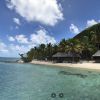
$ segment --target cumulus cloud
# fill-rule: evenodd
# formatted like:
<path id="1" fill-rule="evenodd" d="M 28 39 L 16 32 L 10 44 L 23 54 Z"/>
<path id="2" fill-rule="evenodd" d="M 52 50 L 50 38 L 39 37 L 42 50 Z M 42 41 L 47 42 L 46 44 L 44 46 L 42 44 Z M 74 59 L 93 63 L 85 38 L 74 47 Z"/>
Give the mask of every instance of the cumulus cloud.
<path id="1" fill-rule="evenodd" d="M 44 43 L 42 44 L 52 43 L 50 44 L 55 44 L 56 42 L 55 38 L 49 35 L 47 31 L 43 28 L 42 28 L 38 30 L 34 33 L 33 33 L 28 37 L 24 36 L 26 35 L 21 34 L 14 36 L 10 36 L 9 35 L 8 40 L 13 42 L 14 41 L 18 42 L 20 44 L 27 44 L 33 46 L 34 46 Z"/>
<path id="2" fill-rule="evenodd" d="M 20 35 L 16 35 L 15 38 L 17 41 L 18 42 L 23 44 L 27 44 L 28 43 L 28 39 L 25 35 L 21 34 Z"/>
<path id="3" fill-rule="evenodd" d="M 31 40 L 34 45 L 38 45 L 42 43 L 45 44 L 50 43 L 55 44 L 56 43 L 56 39 L 55 41 L 54 37 L 48 35 L 48 33 L 45 29 L 41 29 L 36 32 L 37 33 L 31 34 L 30 38 Z"/>
<path id="4" fill-rule="evenodd" d="M 7 45 L 6 48 L 11 52 L 13 53 L 10 55 L 18 55 L 18 53 L 25 53 L 31 49 L 31 48 L 35 48 L 34 47 L 39 45 L 43 43 L 44 44 L 49 44 L 47 43 L 55 44 L 56 42 L 55 38 L 54 37 L 49 35 L 48 31 L 46 31 L 42 26 L 40 29 L 35 32 L 31 34 L 27 37 L 25 36 L 27 35 L 21 34 L 13 36 L 8 36 L 8 40 L 13 43 Z M 1 46 L 4 48 L 5 48 L 5 45 Z"/>
<path id="5" fill-rule="evenodd" d="M 71 32 L 75 34 L 78 34 L 80 32 L 77 26 L 73 24 L 71 24 L 70 29 Z"/>
<path id="6" fill-rule="evenodd" d="M 87 25 L 85 26 L 89 27 L 98 23 L 100 22 L 98 21 L 97 21 L 93 19 L 91 20 L 87 20 Z"/>
<path id="7" fill-rule="evenodd" d="M 21 25 L 20 20 L 17 18 L 13 18 L 13 20 L 17 25 Z"/>
<path id="8" fill-rule="evenodd" d="M 2 42 L 0 42 L 0 52 L 4 52 L 2 53 L 8 52 L 6 44 Z"/>
<path id="9" fill-rule="evenodd" d="M 8 40 L 12 42 L 15 41 L 16 41 L 21 44 L 28 44 L 28 42 L 29 44 L 28 39 L 25 35 L 21 34 L 19 35 L 14 36 L 16 37 L 10 36 L 8 36 Z"/>
<path id="10" fill-rule="evenodd" d="M 8 40 L 12 42 L 13 41 L 15 41 L 15 38 L 11 36 L 10 37 L 9 35 Z"/>
<path id="11" fill-rule="evenodd" d="M 27 47 L 29 46 L 21 45 L 16 44 L 18 45 L 12 44 L 10 44 L 9 47 L 10 51 L 15 52 L 17 52 L 17 54 L 20 53 L 26 53 L 30 48 Z"/>
<path id="12" fill-rule="evenodd" d="M 61 4 L 58 4 L 57 0 L 7 0 L 7 5 L 9 9 L 17 11 L 15 12 L 17 13 L 24 18 L 25 18 L 26 21 L 31 22 L 36 21 L 41 23 L 44 24 L 53 26 L 54 25 L 60 20 L 63 20 L 63 16 Z"/>
<path id="13" fill-rule="evenodd" d="M 0 42 L 0 56 L 5 57 L 16 57 L 17 56 L 18 58 L 18 54 L 21 53 L 25 53 L 31 49 L 29 48 L 33 48 L 31 47 L 30 47 L 27 45 L 13 44 L 15 43 L 11 44 L 6 44 L 2 42 Z"/>

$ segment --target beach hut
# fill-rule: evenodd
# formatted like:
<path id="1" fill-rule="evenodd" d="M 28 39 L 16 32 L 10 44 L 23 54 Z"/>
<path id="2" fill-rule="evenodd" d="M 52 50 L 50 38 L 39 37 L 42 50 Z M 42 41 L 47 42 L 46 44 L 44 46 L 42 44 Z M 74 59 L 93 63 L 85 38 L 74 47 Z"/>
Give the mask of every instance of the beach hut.
<path id="1" fill-rule="evenodd" d="M 52 56 L 54 62 L 62 63 L 63 62 L 70 62 L 68 63 L 74 62 L 78 62 L 80 58 L 80 56 L 78 54 L 69 52 L 70 53 L 63 53 L 59 52 L 57 53 Z"/>
<path id="2" fill-rule="evenodd" d="M 100 50 L 98 50 L 92 57 L 94 58 L 92 59 L 96 61 L 94 62 L 99 62 L 100 64 Z"/>

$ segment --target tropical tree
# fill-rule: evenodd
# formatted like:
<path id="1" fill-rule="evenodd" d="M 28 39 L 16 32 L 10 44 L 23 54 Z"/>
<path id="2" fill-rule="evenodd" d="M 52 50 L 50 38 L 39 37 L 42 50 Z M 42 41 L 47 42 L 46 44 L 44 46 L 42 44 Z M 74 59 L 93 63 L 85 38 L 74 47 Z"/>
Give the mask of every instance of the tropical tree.
<path id="1" fill-rule="evenodd" d="M 53 45 L 53 52 L 52 50 L 53 54 L 56 54 L 58 51 L 58 45 L 54 44 L 56 45 Z"/>
<path id="2" fill-rule="evenodd" d="M 46 48 L 45 44 L 42 44 L 38 47 L 39 51 L 39 58 L 42 60 L 44 60 L 46 55 L 45 54 L 45 48 Z"/>
<path id="3" fill-rule="evenodd" d="M 49 43 L 48 45 L 47 43 L 46 50 L 46 59 L 47 57 L 50 61 L 52 59 L 53 49 L 53 47 L 51 43 Z"/>
<path id="4" fill-rule="evenodd" d="M 83 52 L 82 50 L 83 56 L 86 60 L 87 59 L 91 58 L 91 56 L 94 52 L 96 48 L 94 44 L 90 43 L 92 42 L 90 41 L 88 36 L 84 36 L 82 40 Z"/>
<path id="5" fill-rule="evenodd" d="M 58 47 L 59 52 L 65 52 L 66 50 L 65 51 L 66 45 L 66 40 L 64 39 L 62 39 L 59 44 Z"/>
<path id="6" fill-rule="evenodd" d="M 66 50 L 65 48 L 66 52 L 70 52 L 81 53 L 83 49 L 82 44 L 78 39 L 70 39 L 66 41 Z"/>

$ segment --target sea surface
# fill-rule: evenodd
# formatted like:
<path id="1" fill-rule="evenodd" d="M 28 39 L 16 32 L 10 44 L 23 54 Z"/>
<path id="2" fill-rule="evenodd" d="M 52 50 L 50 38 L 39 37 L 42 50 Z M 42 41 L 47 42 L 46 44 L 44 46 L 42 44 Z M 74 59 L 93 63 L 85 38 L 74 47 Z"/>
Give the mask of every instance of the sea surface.
<path id="1" fill-rule="evenodd" d="M 100 72 L 94 71 L 84 70 L 80 69 L 68 68 L 62 68 L 51 66 L 36 65 L 30 64 L 20 64 L 13 62 L 14 63 L 5 62 L 4 60 L 0 62 L 0 100 L 100 100 Z M 7 61 L 9 61 L 8 59 Z"/>

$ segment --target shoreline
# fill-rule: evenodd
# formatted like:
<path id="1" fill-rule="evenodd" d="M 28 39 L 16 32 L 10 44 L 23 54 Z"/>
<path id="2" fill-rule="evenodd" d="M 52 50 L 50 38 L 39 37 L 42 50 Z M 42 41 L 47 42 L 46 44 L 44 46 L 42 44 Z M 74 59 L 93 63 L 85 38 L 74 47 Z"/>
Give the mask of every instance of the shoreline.
<path id="1" fill-rule="evenodd" d="M 34 60 L 30 62 L 30 64 L 41 65 L 46 65 L 59 67 L 70 68 L 77 68 L 86 69 L 95 70 L 99 70 L 100 72 L 100 63 L 94 63 L 90 61 L 90 62 L 74 63 L 56 63 L 43 61 L 36 61 Z"/>

